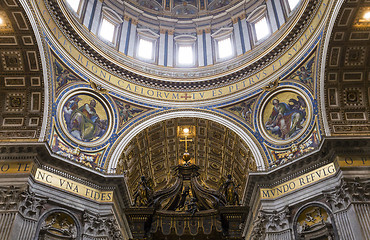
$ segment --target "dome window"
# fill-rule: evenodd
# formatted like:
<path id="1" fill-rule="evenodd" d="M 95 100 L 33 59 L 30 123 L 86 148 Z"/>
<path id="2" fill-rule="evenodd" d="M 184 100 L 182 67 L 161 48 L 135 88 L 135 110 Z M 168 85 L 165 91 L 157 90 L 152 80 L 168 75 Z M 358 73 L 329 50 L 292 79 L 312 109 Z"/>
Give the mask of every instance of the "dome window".
<path id="1" fill-rule="evenodd" d="M 297 6 L 300 1 L 301 0 L 287 0 L 290 11 L 291 11 Z"/>
<path id="2" fill-rule="evenodd" d="M 187 67 L 191 67 L 195 65 L 195 43 L 196 39 L 194 36 L 188 35 L 183 35 L 175 37 L 176 45 L 176 56 L 177 54 L 176 61 L 178 66 Z"/>
<path id="3" fill-rule="evenodd" d="M 193 53 L 193 49 L 191 45 L 180 45 L 178 49 L 178 63 L 181 65 L 192 65 L 194 61 L 193 58 L 194 58 Z"/>
<path id="4" fill-rule="evenodd" d="M 139 57 L 144 59 L 148 60 L 153 58 L 153 42 L 145 39 L 141 39 L 139 40 L 138 55 Z"/>
<path id="5" fill-rule="evenodd" d="M 267 37 L 270 33 L 269 29 L 269 25 L 268 25 L 266 17 L 263 17 L 254 24 L 254 26 L 256 34 L 256 40 L 258 41 Z"/>
<path id="6" fill-rule="evenodd" d="M 213 34 L 212 35 L 215 41 L 214 40 L 216 51 L 216 61 L 222 61 L 230 58 L 234 56 L 234 51 L 232 35 L 233 31 L 233 28 L 229 27 L 231 28 L 222 28 L 217 31 Z"/>
<path id="7" fill-rule="evenodd" d="M 137 29 L 138 37 L 136 55 L 137 58 L 143 60 L 147 62 L 154 62 L 156 57 L 155 56 L 157 41 L 159 37 L 159 35 L 151 30 L 149 29 Z"/>
<path id="8" fill-rule="evenodd" d="M 262 41 L 266 39 L 271 33 L 271 27 L 268 21 L 267 16 L 267 12 L 266 5 L 263 5 L 254 10 L 248 17 L 247 20 L 248 21 L 251 28 L 254 41 L 254 44 L 258 44 Z"/>
<path id="9" fill-rule="evenodd" d="M 231 37 L 229 37 L 218 41 L 218 49 L 219 57 L 222 58 L 228 58 L 232 56 L 232 50 Z"/>
<path id="10" fill-rule="evenodd" d="M 99 30 L 99 35 L 101 38 L 110 42 L 113 42 L 113 40 L 115 33 L 115 28 L 116 28 L 114 24 L 107 19 L 105 18 L 103 18 L 101 25 L 100 32 Z"/>
<path id="11" fill-rule="evenodd" d="M 113 11 L 107 8 L 103 7 L 102 15 L 101 19 L 100 26 L 98 33 L 99 38 L 106 42 L 107 43 L 113 45 L 115 45 L 117 41 L 117 37 L 119 30 L 121 22 L 122 24 L 122 19 Z"/>

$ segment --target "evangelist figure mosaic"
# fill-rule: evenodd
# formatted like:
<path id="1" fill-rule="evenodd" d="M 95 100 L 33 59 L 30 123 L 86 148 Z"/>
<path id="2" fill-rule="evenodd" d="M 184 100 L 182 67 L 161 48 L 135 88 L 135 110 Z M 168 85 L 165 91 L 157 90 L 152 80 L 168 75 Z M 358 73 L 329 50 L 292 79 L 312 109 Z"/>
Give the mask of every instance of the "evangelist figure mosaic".
<path id="1" fill-rule="evenodd" d="M 302 132 L 305 123 L 307 119 L 307 114 L 306 109 L 307 105 L 303 97 L 296 93 L 290 92 L 282 92 L 272 97 L 265 107 L 263 111 L 263 122 L 266 133 L 271 137 L 277 140 L 288 140 L 293 138 Z"/>
<path id="2" fill-rule="evenodd" d="M 108 125 L 108 115 L 107 111 L 102 103 L 96 98 L 90 95 L 86 94 L 78 94 L 69 98 L 65 103 L 63 107 L 63 115 L 62 120 L 66 127 L 68 133 L 78 140 L 85 142 L 90 142 L 95 141 L 102 137 L 107 131 Z"/>

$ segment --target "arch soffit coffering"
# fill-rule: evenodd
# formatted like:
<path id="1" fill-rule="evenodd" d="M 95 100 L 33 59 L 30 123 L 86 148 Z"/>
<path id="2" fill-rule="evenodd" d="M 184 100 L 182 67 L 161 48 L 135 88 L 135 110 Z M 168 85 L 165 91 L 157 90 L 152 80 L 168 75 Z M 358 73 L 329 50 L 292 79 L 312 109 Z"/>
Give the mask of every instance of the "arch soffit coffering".
<path id="1" fill-rule="evenodd" d="M 119 142 L 115 148 L 114 152 L 112 153 L 108 167 L 110 173 L 113 173 L 117 166 L 120 156 L 124 149 L 130 142 L 135 136 L 145 129 L 155 124 L 169 119 L 180 118 L 199 118 L 213 121 L 218 123 L 228 128 L 238 135 L 246 144 L 250 149 L 254 157 L 258 170 L 265 170 L 266 168 L 263 156 L 259 147 L 252 138 L 250 134 L 244 129 L 238 125 L 216 113 L 195 110 L 176 110 L 168 112 L 163 113 L 154 117 L 149 117 L 145 119 L 140 123 L 127 132 Z"/>
<path id="2" fill-rule="evenodd" d="M 333 32 L 334 26 L 338 15 L 344 0 L 338 0 L 338 1 L 334 8 L 332 13 L 332 17 L 330 18 L 326 27 L 326 31 L 325 39 L 323 44 L 322 57 L 321 55 L 320 80 L 319 82 L 320 86 L 320 104 L 323 122 L 323 126 L 324 132 L 326 136 L 330 136 L 331 135 L 329 125 L 329 121 L 327 116 L 327 112 L 325 104 L 325 95 L 326 97 L 325 88 L 325 72 L 327 60 L 328 48 L 330 43 L 330 39 Z"/>
<path id="3" fill-rule="evenodd" d="M 41 122 L 41 126 L 38 127 L 40 131 L 39 132 L 36 137 L 39 142 L 43 142 L 45 139 L 48 124 L 49 120 L 50 109 L 49 104 L 51 103 L 50 98 L 50 83 L 49 85 L 50 74 L 47 61 L 48 57 L 44 45 L 44 41 L 41 36 L 42 30 L 36 19 L 35 13 L 32 6 L 30 1 L 24 0 L 19 0 L 20 6 L 16 4 L 12 7 L 18 7 L 22 8 L 28 19 L 30 26 L 26 26 L 27 30 L 30 29 L 36 40 L 36 43 L 30 42 L 32 43 L 27 45 L 31 46 L 34 44 L 38 51 L 36 55 L 39 54 L 39 56 L 36 61 L 40 61 L 41 63 L 42 72 L 40 74 L 42 77 L 42 81 L 36 86 L 43 86 L 40 106 L 42 118 Z M 23 32 L 24 36 L 27 38 L 30 33 Z M 28 59 L 25 55 L 23 59 Z M 21 11 L 20 14 L 24 14 Z M 27 20 L 26 23 L 28 25 Z M 17 11 L 16 9 L 13 10 Z"/>

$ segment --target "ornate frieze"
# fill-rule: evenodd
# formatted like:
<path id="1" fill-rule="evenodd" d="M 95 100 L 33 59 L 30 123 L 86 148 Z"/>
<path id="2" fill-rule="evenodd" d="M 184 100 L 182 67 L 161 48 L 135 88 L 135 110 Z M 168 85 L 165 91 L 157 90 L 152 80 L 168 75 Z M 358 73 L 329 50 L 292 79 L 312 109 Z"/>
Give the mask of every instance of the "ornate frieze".
<path id="1" fill-rule="evenodd" d="M 285 182 L 275 187 L 271 188 L 260 188 L 261 199 L 274 199 L 301 188 L 308 186 L 321 180 L 329 177 L 334 175 L 337 171 L 333 163 L 331 163 L 324 166 L 302 175 L 291 180 Z"/>
<path id="2" fill-rule="evenodd" d="M 101 216 L 98 214 L 93 214 L 86 211 L 83 214 L 83 233 L 88 236 L 95 237 L 109 237 L 109 239 L 117 240 L 122 239 L 123 239 L 120 229 L 116 220 L 114 216 L 113 215 Z"/>
<path id="3" fill-rule="evenodd" d="M 44 206 L 48 198 L 38 196 L 34 193 L 26 186 L 19 187 L 11 186 L 6 187 L 0 187 L 0 211 L 15 211 L 19 210 L 20 213 L 25 217 L 33 219 L 38 219 L 42 210 L 44 209 Z"/>
<path id="4" fill-rule="evenodd" d="M 180 89 L 198 89 L 221 86 L 228 82 L 245 81 L 244 85 L 250 85 L 247 77 L 251 77 L 249 81 L 257 82 L 259 80 L 253 74 L 267 64 L 272 63 L 270 67 L 274 66 L 275 70 L 278 66 L 281 67 L 282 61 L 277 61 L 277 57 L 281 56 L 282 50 L 290 47 L 297 36 L 301 36 L 302 31 L 308 30 L 303 36 L 288 55 L 293 56 L 302 45 L 309 39 L 309 35 L 313 34 L 314 30 L 322 19 L 322 14 L 326 12 L 328 5 L 326 1 L 320 4 L 316 1 L 309 1 L 304 13 L 301 16 L 301 20 L 286 37 L 287 41 L 280 42 L 273 51 L 269 51 L 263 58 L 256 57 L 262 53 L 260 52 L 246 55 L 244 59 L 240 59 L 226 67 L 212 67 L 204 69 L 197 69 L 197 72 L 178 69 L 174 71 L 166 70 L 146 64 L 139 64 L 132 61 L 134 60 L 110 55 L 116 60 L 131 68 L 137 69 L 149 76 L 159 76 L 154 78 L 136 75 L 107 60 L 95 50 L 95 46 L 90 46 L 80 38 L 76 32 L 67 32 L 68 37 L 80 43 L 83 51 L 86 51 L 86 55 L 98 60 L 111 71 L 115 72 L 122 79 L 118 87 L 122 87 L 126 89 L 126 81 L 150 87 L 170 89 L 177 91 Z M 64 13 L 58 4 L 53 1 L 49 1 L 51 13 L 57 15 L 56 20 L 62 29 L 72 29 L 69 22 L 63 17 Z M 210 80 L 205 80 L 212 76 L 225 73 L 234 68 L 239 68 L 240 70 L 227 77 L 222 77 Z M 198 81 L 194 82 L 182 81 L 164 81 L 159 79 L 189 79 L 193 78 L 196 79 L 205 78 L 203 82 Z M 261 59 L 247 67 L 242 67 L 255 58 Z M 302 23 L 311 22 L 312 20 L 312 26 L 308 29 L 303 27 Z M 90 66 L 92 66 L 90 60 L 80 55 L 79 60 L 84 62 L 88 61 Z M 65 44 L 68 51 L 75 48 L 70 44 Z M 318 15 L 312 14 L 312 12 L 316 12 L 317 8 L 321 8 Z M 111 84 L 115 81 L 116 76 L 111 75 Z M 60 40 L 62 45 L 66 40 L 63 36 Z M 266 44 L 272 44 L 276 41 L 266 41 Z M 198 96 L 192 100 L 204 100 Z M 244 88 L 243 84 L 238 84 L 239 89 Z M 110 73 L 101 70 L 106 74 L 110 76 Z M 261 77 L 265 77 L 264 73 L 260 73 Z M 98 70 L 95 65 L 94 68 L 100 72 L 100 66 Z M 54 30 L 54 25 L 49 27 Z M 125 83 L 125 87 L 120 85 Z M 141 90 L 141 86 L 136 89 Z M 48 23 L 53 25 L 52 21 Z M 61 35 L 64 33 L 58 31 Z M 289 57 L 284 59 L 288 61 Z M 283 30 L 280 34 L 284 34 Z M 139 90 L 136 94 L 140 94 Z M 227 92 L 225 87 L 225 94 Z M 93 69 L 88 69 L 94 71 Z"/>
<path id="5" fill-rule="evenodd" d="M 370 202 L 370 180 L 366 179 L 365 180 L 357 178 L 353 179 L 341 179 L 341 183 L 333 190 L 327 191 L 324 192 L 328 203 L 329 203 L 331 208 L 335 211 L 346 209 L 352 202 Z"/>
<path id="6" fill-rule="evenodd" d="M 113 202 L 113 191 L 105 191 L 97 188 L 97 186 L 91 187 L 91 184 L 87 183 L 83 184 L 77 181 L 71 180 L 72 176 L 68 176 L 71 178 L 64 177 L 54 173 L 38 168 L 35 174 L 35 180 L 45 184 L 71 193 L 78 196 L 93 200 L 99 202 Z M 64 174 L 61 171 L 60 174 Z"/>
<path id="7" fill-rule="evenodd" d="M 286 207 L 278 211 L 270 211 L 260 210 L 257 215 L 253 223 L 253 226 L 251 234 L 251 239 L 254 240 L 263 239 L 263 237 L 266 233 L 273 232 L 280 232 L 286 230 L 290 228 L 291 212 L 289 207 Z"/>

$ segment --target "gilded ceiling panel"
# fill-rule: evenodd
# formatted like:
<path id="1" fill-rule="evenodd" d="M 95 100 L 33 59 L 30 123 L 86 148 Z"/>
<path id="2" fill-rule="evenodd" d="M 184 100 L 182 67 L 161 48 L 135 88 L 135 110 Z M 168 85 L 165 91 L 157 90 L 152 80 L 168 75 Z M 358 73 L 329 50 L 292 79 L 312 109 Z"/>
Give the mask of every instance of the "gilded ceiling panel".
<path id="1" fill-rule="evenodd" d="M 370 110 L 370 66 L 370 19 L 365 19 L 365 13 L 370 11 L 370 4 L 368 1 L 360 0 L 358 1 L 346 1 L 343 5 L 336 20 L 331 34 L 325 71 L 325 95 L 326 117 L 329 124 L 330 131 L 332 135 L 368 135 L 370 132 L 370 122 L 369 118 Z"/>
<path id="2" fill-rule="evenodd" d="M 44 101 L 44 94 L 43 73 L 40 59 L 40 55 L 35 36 L 26 14 L 18 1 L 6 1 L 0 0 L 0 16 L 1 20 L 0 25 L 0 141 L 28 141 L 37 139 L 40 135 L 41 127 L 43 119 Z"/>

